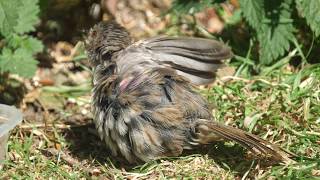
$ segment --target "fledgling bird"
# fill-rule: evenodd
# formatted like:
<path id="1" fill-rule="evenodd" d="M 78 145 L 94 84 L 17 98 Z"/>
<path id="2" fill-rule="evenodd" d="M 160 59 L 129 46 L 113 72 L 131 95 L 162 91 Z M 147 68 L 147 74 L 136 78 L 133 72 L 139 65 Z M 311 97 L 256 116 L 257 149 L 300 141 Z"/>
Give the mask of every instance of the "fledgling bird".
<path id="1" fill-rule="evenodd" d="M 164 157 L 180 155 L 184 149 L 191 149 L 197 146 L 223 140 L 232 140 L 254 152 L 272 156 L 273 160 L 284 161 L 289 160 L 289 154 L 281 148 L 245 131 L 221 124 L 214 121 L 206 101 L 195 90 L 195 85 L 206 84 L 213 80 L 217 69 L 223 65 L 222 60 L 232 57 L 231 49 L 218 41 L 198 38 L 160 36 L 133 43 L 128 32 L 113 20 L 108 22 L 100 22 L 89 31 L 85 44 L 86 49 L 90 63 L 93 68 L 93 85 L 92 106 L 94 117 L 94 122 L 100 137 L 115 155 L 121 154 L 131 163 L 143 161 L 148 161 Z"/>

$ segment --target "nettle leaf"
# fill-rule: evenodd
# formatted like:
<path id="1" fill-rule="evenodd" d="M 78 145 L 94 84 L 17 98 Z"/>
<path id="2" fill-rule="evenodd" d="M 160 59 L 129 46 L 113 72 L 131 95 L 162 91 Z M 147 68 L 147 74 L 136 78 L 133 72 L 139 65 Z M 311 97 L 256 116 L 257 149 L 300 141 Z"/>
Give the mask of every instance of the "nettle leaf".
<path id="1" fill-rule="evenodd" d="M 13 1 L 5 0 L 1 0 L 0 3 L 0 34 L 3 34 L 4 36 L 8 35 L 12 32 L 14 27 L 17 23 L 18 19 L 18 14 L 17 7 L 19 7 L 19 1 L 17 0 L 11 0 Z"/>
<path id="2" fill-rule="evenodd" d="M 31 78 L 34 74 L 37 68 L 37 66 L 38 62 L 34 59 L 28 50 L 21 48 L 19 48 L 14 51 L 6 47 L 5 48 L 4 47 L 0 56 L 0 70 L 3 74 L 3 72 L 8 72 L 19 75 L 26 78 Z"/>
<path id="3" fill-rule="evenodd" d="M 260 52 L 260 62 L 267 65 L 272 63 L 276 59 L 280 56 L 284 55 L 285 52 L 289 50 L 290 46 L 290 41 L 293 41 L 295 37 L 294 34 L 295 29 L 292 23 L 291 14 L 293 10 L 292 6 L 293 0 L 281 0 L 283 1 L 275 0 L 239 0 L 240 4 L 243 9 L 243 14 L 245 18 L 251 26 L 255 29 L 259 43 L 260 47 L 259 54 Z"/>
<path id="4" fill-rule="evenodd" d="M 280 56 L 284 55 L 285 52 L 289 50 L 290 46 L 290 41 L 294 41 L 295 37 L 294 35 L 295 29 L 293 25 L 293 20 L 289 17 L 291 17 L 292 7 L 292 0 L 286 0 L 277 3 L 270 1 L 266 1 L 265 5 L 266 14 L 266 18 L 262 21 L 263 23 L 258 33 L 258 39 L 260 43 L 260 61 L 264 64 L 270 64 L 276 59 Z"/>
<path id="5" fill-rule="evenodd" d="M 40 11 L 39 5 L 38 4 L 38 0 L 22 0 L 24 1 L 19 1 L 20 3 L 18 11 L 18 22 L 16 26 L 14 28 L 15 32 L 20 34 L 28 32 L 33 31 L 35 30 L 34 25 L 39 22 L 39 18 L 38 15 Z"/>
<path id="6" fill-rule="evenodd" d="M 26 50 L 30 53 L 33 54 L 41 52 L 43 50 L 43 46 L 42 42 L 37 39 L 30 36 L 23 36 L 15 34 L 14 34 L 8 38 L 7 39 L 8 41 L 8 45 L 14 49 L 20 48 L 20 47 Z"/>
<path id="7" fill-rule="evenodd" d="M 261 21 L 264 17 L 264 0 L 241 0 L 239 1 L 243 14 L 243 15 L 248 22 L 250 26 L 251 26 L 255 29 L 258 29 L 261 24 Z"/>
<path id="8" fill-rule="evenodd" d="M 293 34 L 294 30 L 294 27 L 290 24 L 280 24 L 274 27 L 270 27 L 267 25 L 263 25 L 263 27 L 261 31 L 258 35 L 258 39 L 260 44 L 260 61 L 264 64 L 268 65 L 270 64 L 276 59 L 280 56 L 284 55 L 285 52 L 289 50 L 290 46 L 290 41 L 294 39 L 295 38 Z"/>
<path id="9" fill-rule="evenodd" d="M 38 0 L 23 0 L 25 1 L 17 0 L 0 0 L 0 35 L 4 36 L 5 47 L 1 50 L 0 55 L 0 72 L 7 72 L 19 75 L 23 77 L 29 78 L 33 76 L 36 70 L 38 62 L 33 58 L 34 54 L 42 51 L 43 47 L 42 42 L 30 36 L 24 35 L 22 34 L 30 32 L 35 30 L 34 26 L 39 20 L 38 16 L 40 9 L 39 10 Z"/>
<path id="10" fill-rule="evenodd" d="M 26 33 L 32 31 L 34 31 L 34 25 L 39 22 L 38 14 L 40 10 L 38 3 L 38 0 L 23 0 L 25 1 L 17 0 L 1 0 L 0 3 L 0 33 L 6 36 L 10 35 L 12 33 L 17 33 L 21 34 Z"/>
<path id="11" fill-rule="evenodd" d="M 5 17 L 6 15 L 1 3 L 0 1 L 0 35 L 1 33 L 1 29 L 2 29 L 4 25 L 3 25 L 5 21 Z"/>
<path id="12" fill-rule="evenodd" d="M 7 42 L 7 46 L 1 51 L 0 56 L 0 72 L 7 72 L 20 75 L 21 76 L 27 78 L 29 78 L 33 76 L 36 70 L 38 62 L 33 58 L 33 54 L 40 52 L 43 50 L 43 46 L 42 42 L 32 37 L 28 36 L 23 36 L 15 34 L 10 35 L 6 40 Z"/>
<path id="13" fill-rule="evenodd" d="M 296 0 L 297 8 L 302 14 L 303 17 L 305 17 L 308 24 L 315 33 L 316 37 L 320 35 L 320 1 L 318 0 Z"/>

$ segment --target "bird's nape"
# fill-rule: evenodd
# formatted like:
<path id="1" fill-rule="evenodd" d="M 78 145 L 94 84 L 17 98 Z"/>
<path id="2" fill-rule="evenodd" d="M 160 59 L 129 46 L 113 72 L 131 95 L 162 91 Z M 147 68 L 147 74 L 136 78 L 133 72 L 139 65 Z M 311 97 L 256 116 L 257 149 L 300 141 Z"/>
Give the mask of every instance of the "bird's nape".
<path id="1" fill-rule="evenodd" d="M 85 46 L 88 56 L 90 64 L 94 67 L 98 65 L 98 64 L 102 64 L 106 61 L 110 61 L 113 55 L 117 52 L 127 47 L 131 43 L 131 39 L 129 33 L 120 25 L 114 21 L 102 21 L 90 29 L 85 41 Z"/>

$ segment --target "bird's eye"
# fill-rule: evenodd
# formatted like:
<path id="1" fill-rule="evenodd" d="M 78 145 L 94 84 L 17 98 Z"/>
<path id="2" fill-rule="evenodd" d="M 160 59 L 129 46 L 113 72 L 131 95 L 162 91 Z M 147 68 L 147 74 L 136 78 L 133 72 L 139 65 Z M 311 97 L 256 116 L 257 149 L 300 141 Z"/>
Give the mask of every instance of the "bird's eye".
<path id="1" fill-rule="evenodd" d="M 108 51 L 109 52 L 103 52 L 101 56 L 101 59 L 104 60 L 110 60 L 112 56 L 112 52 Z"/>
<path id="2" fill-rule="evenodd" d="M 94 38 L 97 36 L 97 31 L 93 30 L 90 31 L 90 35 L 93 39 Z"/>

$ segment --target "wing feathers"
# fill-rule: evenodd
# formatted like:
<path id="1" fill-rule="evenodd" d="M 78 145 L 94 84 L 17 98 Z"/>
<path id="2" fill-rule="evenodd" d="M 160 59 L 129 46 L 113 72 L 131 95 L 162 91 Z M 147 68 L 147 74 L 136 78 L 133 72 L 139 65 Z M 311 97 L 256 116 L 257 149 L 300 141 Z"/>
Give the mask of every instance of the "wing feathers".
<path id="1" fill-rule="evenodd" d="M 118 69 L 125 72 L 128 68 L 126 67 L 136 66 L 136 68 L 151 67 L 173 68 L 176 72 L 176 73 L 190 80 L 190 82 L 196 85 L 202 85 L 211 83 L 215 77 L 215 72 L 224 65 L 222 61 L 232 57 L 232 52 L 230 48 L 222 43 L 214 40 L 197 38 L 177 37 L 157 37 L 138 42 L 130 46 L 117 55 L 117 63 Z"/>
<path id="2" fill-rule="evenodd" d="M 214 80 L 216 71 L 223 66 L 222 60 L 224 60 L 232 57 L 232 53 L 231 49 L 222 43 L 214 40 L 205 39 L 197 38 L 189 38 L 185 37 L 181 38 L 177 37 L 158 37 L 147 40 L 143 42 L 144 45 L 149 51 L 152 55 L 154 61 L 158 61 L 159 64 L 166 65 L 176 70 L 178 74 L 183 76 L 189 79 L 193 83 L 197 85 L 206 84 L 210 83 Z"/>
<path id="3" fill-rule="evenodd" d="M 147 40 L 147 47 L 153 51 L 156 52 L 171 54 L 175 55 L 179 55 L 183 57 L 190 58 L 201 61 L 207 61 L 211 63 L 220 63 L 213 61 L 218 61 L 226 59 L 231 58 L 233 54 L 232 53 L 230 48 L 222 43 L 217 41 L 213 40 L 199 38 L 179 37 L 181 38 L 175 37 L 160 37 Z"/>

